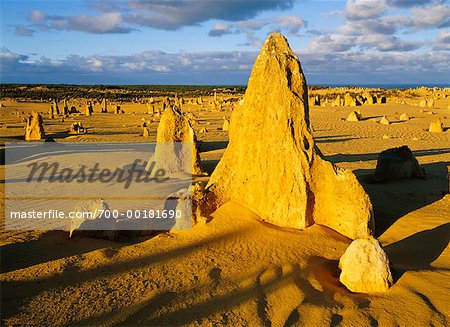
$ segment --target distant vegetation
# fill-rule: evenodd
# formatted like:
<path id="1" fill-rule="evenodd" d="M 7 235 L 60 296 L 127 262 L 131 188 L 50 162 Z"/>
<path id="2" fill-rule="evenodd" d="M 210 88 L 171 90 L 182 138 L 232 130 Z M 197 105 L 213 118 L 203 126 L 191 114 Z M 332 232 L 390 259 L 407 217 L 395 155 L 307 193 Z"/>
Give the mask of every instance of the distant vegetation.
<path id="1" fill-rule="evenodd" d="M 116 101 L 131 101 L 135 99 L 152 97 L 153 96 L 172 96 L 176 94 L 186 97 L 192 97 L 210 95 L 216 91 L 221 93 L 236 94 L 240 94 L 245 92 L 245 86 L 206 86 L 184 85 L 78 85 L 56 84 L 36 85 L 0 84 L 0 98 L 9 98 L 39 101 L 54 98 L 60 100 L 64 98 L 95 98 L 100 99 L 106 97 L 111 100 Z"/>

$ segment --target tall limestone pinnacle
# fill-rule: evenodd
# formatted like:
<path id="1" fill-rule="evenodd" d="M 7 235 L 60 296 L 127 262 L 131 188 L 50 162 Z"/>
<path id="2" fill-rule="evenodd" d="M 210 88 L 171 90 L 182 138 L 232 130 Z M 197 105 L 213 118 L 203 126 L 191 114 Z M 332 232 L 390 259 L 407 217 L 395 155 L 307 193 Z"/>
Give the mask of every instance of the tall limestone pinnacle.
<path id="1" fill-rule="evenodd" d="M 343 170 L 324 160 L 315 145 L 310 127 L 307 84 L 301 68 L 300 61 L 290 48 L 286 38 L 279 33 L 269 35 L 254 65 L 242 104 L 233 111 L 229 133 L 229 144 L 221 160 L 213 173 L 207 186 L 207 191 L 211 192 L 217 206 L 229 201 L 235 201 L 255 212 L 265 221 L 279 226 L 303 229 L 315 223 L 327 226 L 351 238 L 365 237 L 373 233 L 373 213 L 370 200 L 352 172 Z"/>
<path id="2" fill-rule="evenodd" d="M 199 154 L 197 148 L 197 141 L 195 133 L 188 118 L 177 108 L 173 107 L 169 107 L 163 113 L 157 129 L 157 142 L 154 154 L 147 164 L 146 170 L 151 170 L 152 161 L 156 163 L 155 170 L 162 167 L 168 174 L 181 172 L 196 175 L 202 174 Z"/>

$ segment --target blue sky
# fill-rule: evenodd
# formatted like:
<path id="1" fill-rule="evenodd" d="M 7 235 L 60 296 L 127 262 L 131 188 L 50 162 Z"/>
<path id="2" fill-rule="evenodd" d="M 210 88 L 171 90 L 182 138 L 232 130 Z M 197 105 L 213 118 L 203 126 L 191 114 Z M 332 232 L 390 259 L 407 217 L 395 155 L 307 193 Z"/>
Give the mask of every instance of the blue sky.
<path id="1" fill-rule="evenodd" d="M 128 0 L 41 1 L 1 0 L 0 79 L 2 83 L 140 84 L 246 84 L 253 62 L 268 33 L 279 30 L 287 37 L 293 50 L 298 54 L 309 84 L 370 84 L 399 83 L 450 84 L 450 7 L 447 0 L 350 0 L 346 1 L 244 0 Z"/>

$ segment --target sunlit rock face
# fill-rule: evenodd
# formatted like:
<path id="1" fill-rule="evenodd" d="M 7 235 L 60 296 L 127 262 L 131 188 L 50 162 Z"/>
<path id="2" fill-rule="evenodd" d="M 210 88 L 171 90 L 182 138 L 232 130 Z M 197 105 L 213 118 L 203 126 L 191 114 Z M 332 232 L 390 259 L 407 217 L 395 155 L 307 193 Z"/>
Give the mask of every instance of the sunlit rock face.
<path id="1" fill-rule="evenodd" d="M 310 127 L 307 86 L 299 60 L 290 48 L 286 38 L 279 33 L 269 35 L 254 65 L 243 101 L 233 112 L 229 134 L 229 144 L 223 156 L 211 177 L 206 190 L 214 194 L 217 206 L 229 201 L 235 201 L 249 208 L 264 220 L 279 226 L 303 229 L 315 223 L 327 226 L 353 239 L 370 235 L 373 231 L 373 214 L 370 200 L 351 171 L 341 170 L 323 159 L 314 142 Z"/>
<path id="2" fill-rule="evenodd" d="M 392 278 L 389 265 L 389 261 L 384 251 L 378 241 L 372 237 L 365 239 L 358 239 L 353 241 L 340 259 L 339 266 L 341 270 L 340 279 L 341 283 L 347 287 L 351 292 L 366 293 L 386 292 L 392 284 Z"/>

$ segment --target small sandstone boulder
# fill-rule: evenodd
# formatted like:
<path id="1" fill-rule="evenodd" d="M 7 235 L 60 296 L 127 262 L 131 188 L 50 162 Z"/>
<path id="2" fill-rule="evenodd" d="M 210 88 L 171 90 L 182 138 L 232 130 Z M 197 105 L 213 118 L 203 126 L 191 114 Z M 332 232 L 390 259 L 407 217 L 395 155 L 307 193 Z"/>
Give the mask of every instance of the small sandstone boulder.
<path id="1" fill-rule="evenodd" d="M 400 117 L 400 120 L 403 121 L 408 121 L 410 119 L 408 115 L 406 113 L 402 113 Z"/>
<path id="2" fill-rule="evenodd" d="M 389 289 L 393 282 L 389 266 L 389 261 L 379 242 L 372 237 L 361 239 L 357 239 L 353 241 L 342 256 L 339 262 L 339 266 L 341 273 L 339 278 L 341 283 L 347 287 L 350 291 L 360 293 L 370 293 L 385 292 Z"/>
<path id="3" fill-rule="evenodd" d="M 386 116 L 383 116 L 380 121 L 380 124 L 387 125 L 391 124 L 390 123 L 390 121 L 388 120 Z"/>
<path id="4" fill-rule="evenodd" d="M 417 160 L 407 146 L 401 146 L 403 147 L 389 149 L 384 151 L 379 154 L 374 179 L 375 182 L 381 182 L 391 180 L 415 178 L 425 179 L 425 171 L 420 166 Z"/>
<path id="5" fill-rule="evenodd" d="M 435 120 L 435 121 L 431 123 L 429 128 L 429 132 L 434 133 L 438 133 L 443 132 L 443 125 L 439 117 Z"/>
<path id="6" fill-rule="evenodd" d="M 346 121 L 352 121 L 352 122 L 356 121 L 360 121 L 361 119 L 362 118 L 360 113 L 356 111 L 352 111 L 347 118 Z"/>
<path id="7" fill-rule="evenodd" d="M 71 223 L 69 233 L 69 238 L 77 235 L 114 240 L 118 237 L 118 233 L 115 229 L 116 221 L 115 219 L 107 219 L 102 213 L 109 210 L 109 206 L 103 199 L 98 199 L 94 200 L 88 200 L 80 202 L 74 209 L 75 217 L 71 219 Z"/>

